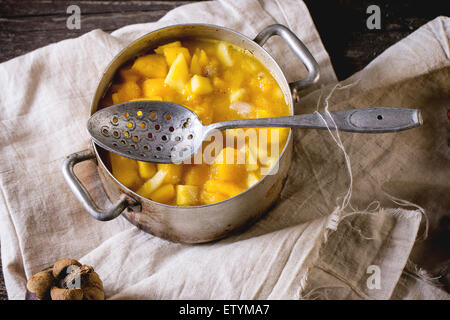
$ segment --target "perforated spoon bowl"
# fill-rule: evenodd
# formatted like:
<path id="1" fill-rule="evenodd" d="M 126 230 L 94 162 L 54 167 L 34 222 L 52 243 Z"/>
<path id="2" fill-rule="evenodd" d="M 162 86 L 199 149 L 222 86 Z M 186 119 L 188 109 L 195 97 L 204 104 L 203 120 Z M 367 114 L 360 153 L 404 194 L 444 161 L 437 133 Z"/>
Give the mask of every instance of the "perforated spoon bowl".
<path id="1" fill-rule="evenodd" d="M 174 103 L 150 100 L 129 102 L 116 105 L 98 111 L 92 115 L 88 121 L 88 131 L 95 142 L 107 150 L 132 159 L 149 162 L 164 163 L 178 163 L 190 158 L 197 153 L 205 139 L 215 130 L 255 127 L 282 127 L 316 129 L 338 129 L 342 131 L 361 133 L 376 133 L 395 132 L 412 128 L 422 124 L 422 120 L 419 110 L 414 109 L 383 107 L 347 110 L 330 112 L 331 116 L 325 113 L 306 114 L 282 117 L 238 120 L 219 122 L 204 126 L 195 113 L 187 108 Z"/>

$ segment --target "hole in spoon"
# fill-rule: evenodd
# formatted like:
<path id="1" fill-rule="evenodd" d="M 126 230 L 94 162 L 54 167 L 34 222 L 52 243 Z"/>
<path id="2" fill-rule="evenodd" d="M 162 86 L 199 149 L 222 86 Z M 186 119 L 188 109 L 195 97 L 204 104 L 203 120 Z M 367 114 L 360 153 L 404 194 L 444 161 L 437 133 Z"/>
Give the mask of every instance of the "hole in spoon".
<path id="1" fill-rule="evenodd" d="M 383 118 L 383 116 L 382 115 L 378 115 L 377 118 L 378 120 L 382 120 Z"/>

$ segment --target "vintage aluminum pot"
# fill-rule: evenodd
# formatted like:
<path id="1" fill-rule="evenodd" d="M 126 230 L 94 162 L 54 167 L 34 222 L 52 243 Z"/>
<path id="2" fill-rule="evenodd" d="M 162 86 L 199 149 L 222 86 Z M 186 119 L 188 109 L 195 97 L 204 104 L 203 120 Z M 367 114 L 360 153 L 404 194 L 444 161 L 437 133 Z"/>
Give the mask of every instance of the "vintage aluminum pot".
<path id="1" fill-rule="evenodd" d="M 224 201 L 209 205 L 182 207 L 161 204 L 142 197 L 120 183 L 111 173 L 107 153 L 93 142 L 90 148 L 70 155 L 64 160 L 63 171 L 66 180 L 75 195 L 85 208 L 95 219 L 105 221 L 113 219 L 121 215 L 139 228 L 153 235 L 176 242 L 189 243 L 200 243 L 214 240 L 224 237 L 233 231 L 249 225 L 263 215 L 278 198 L 286 179 L 292 156 L 292 132 L 290 132 L 287 142 L 278 160 L 278 170 L 273 174 L 268 174 L 248 190 Z M 100 101 L 109 87 L 118 68 L 127 62 L 162 44 L 185 38 L 210 38 L 227 41 L 247 50 L 263 63 L 272 74 L 282 90 L 292 115 L 293 112 L 293 95 L 298 90 L 317 82 L 319 75 L 317 63 L 303 43 L 286 27 L 278 24 L 269 26 L 263 30 L 252 40 L 237 32 L 220 26 L 201 24 L 182 24 L 168 27 L 154 31 L 138 39 L 117 55 L 109 65 L 100 80 L 91 105 L 90 115 L 96 112 Z M 277 63 L 261 46 L 273 35 L 279 35 L 303 63 L 309 71 L 307 78 L 289 84 Z M 74 173 L 74 165 L 87 160 L 96 160 L 99 176 L 105 191 L 112 204 L 109 208 L 103 209 L 98 208 L 86 189 Z"/>

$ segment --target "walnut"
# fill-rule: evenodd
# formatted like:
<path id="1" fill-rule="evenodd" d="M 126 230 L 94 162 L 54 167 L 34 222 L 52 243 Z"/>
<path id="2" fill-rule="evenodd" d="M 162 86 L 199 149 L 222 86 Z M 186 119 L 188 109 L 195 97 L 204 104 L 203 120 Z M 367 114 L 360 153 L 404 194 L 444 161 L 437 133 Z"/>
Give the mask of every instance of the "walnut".
<path id="1" fill-rule="evenodd" d="M 103 285 L 100 278 L 91 266 L 81 265 L 78 261 L 71 259 L 64 259 L 56 262 L 53 267 L 35 275 L 28 281 L 27 286 L 28 290 L 36 295 L 40 299 L 65 300 L 104 300 L 104 294 Z"/>

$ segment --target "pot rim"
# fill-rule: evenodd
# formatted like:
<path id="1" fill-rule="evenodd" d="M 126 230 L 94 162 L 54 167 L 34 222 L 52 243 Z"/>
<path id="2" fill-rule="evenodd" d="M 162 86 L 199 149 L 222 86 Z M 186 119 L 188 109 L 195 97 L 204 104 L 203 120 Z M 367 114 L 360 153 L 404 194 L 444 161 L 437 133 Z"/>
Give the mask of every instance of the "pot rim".
<path id="1" fill-rule="evenodd" d="M 193 206 L 182 206 L 163 204 L 144 197 L 138 194 L 122 184 L 121 182 L 117 180 L 105 164 L 97 149 L 97 144 L 90 138 L 91 142 L 98 164 L 102 166 L 111 178 L 125 191 L 135 199 L 141 201 L 147 201 L 155 205 L 163 206 L 168 208 L 187 209 L 205 208 L 218 205 L 232 200 L 236 198 L 245 196 L 249 191 L 257 187 L 267 176 L 274 175 L 272 171 L 279 167 L 279 163 L 282 157 L 283 157 L 293 138 L 293 130 L 289 128 L 289 133 L 282 151 L 274 164 L 267 174 L 265 175 L 256 183 L 242 192 L 234 196 L 218 202 L 210 204 Z M 149 34 L 171 28 L 185 26 L 199 26 L 213 28 L 218 28 L 234 34 L 254 44 L 266 55 L 268 59 L 272 61 L 282 76 L 282 80 L 284 80 L 289 88 L 289 84 L 282 70 L 277 62 L 264 47 L 255 42 L 254 40 L 239 32 L 230 28 L 212 24 L 198 23 L 190 23 L 186 24 L 176 24 L 156 29 L 141 36 L 130 43 L 118 53 L 114 57 L 106 67 L 99 79 L 96 89 L 96 93 L 100 83 L 103 78 L 115 60 L 128 49 L 133 44 L 148 36 Z M 294 104 L 291 89 L 289 89 L 289 95 L 284 95 L 289 97 L 288 105 L 290 108 L 290 114 L 294 115 Z M 95 93 L 90 108 L 90 116 L 93 113 L 95 100 Z M 259 59 L 258 59 L 269 71 L 273 77 L 273 72 Z M 103 92 L 104 97 L 105 92 Z"/>

